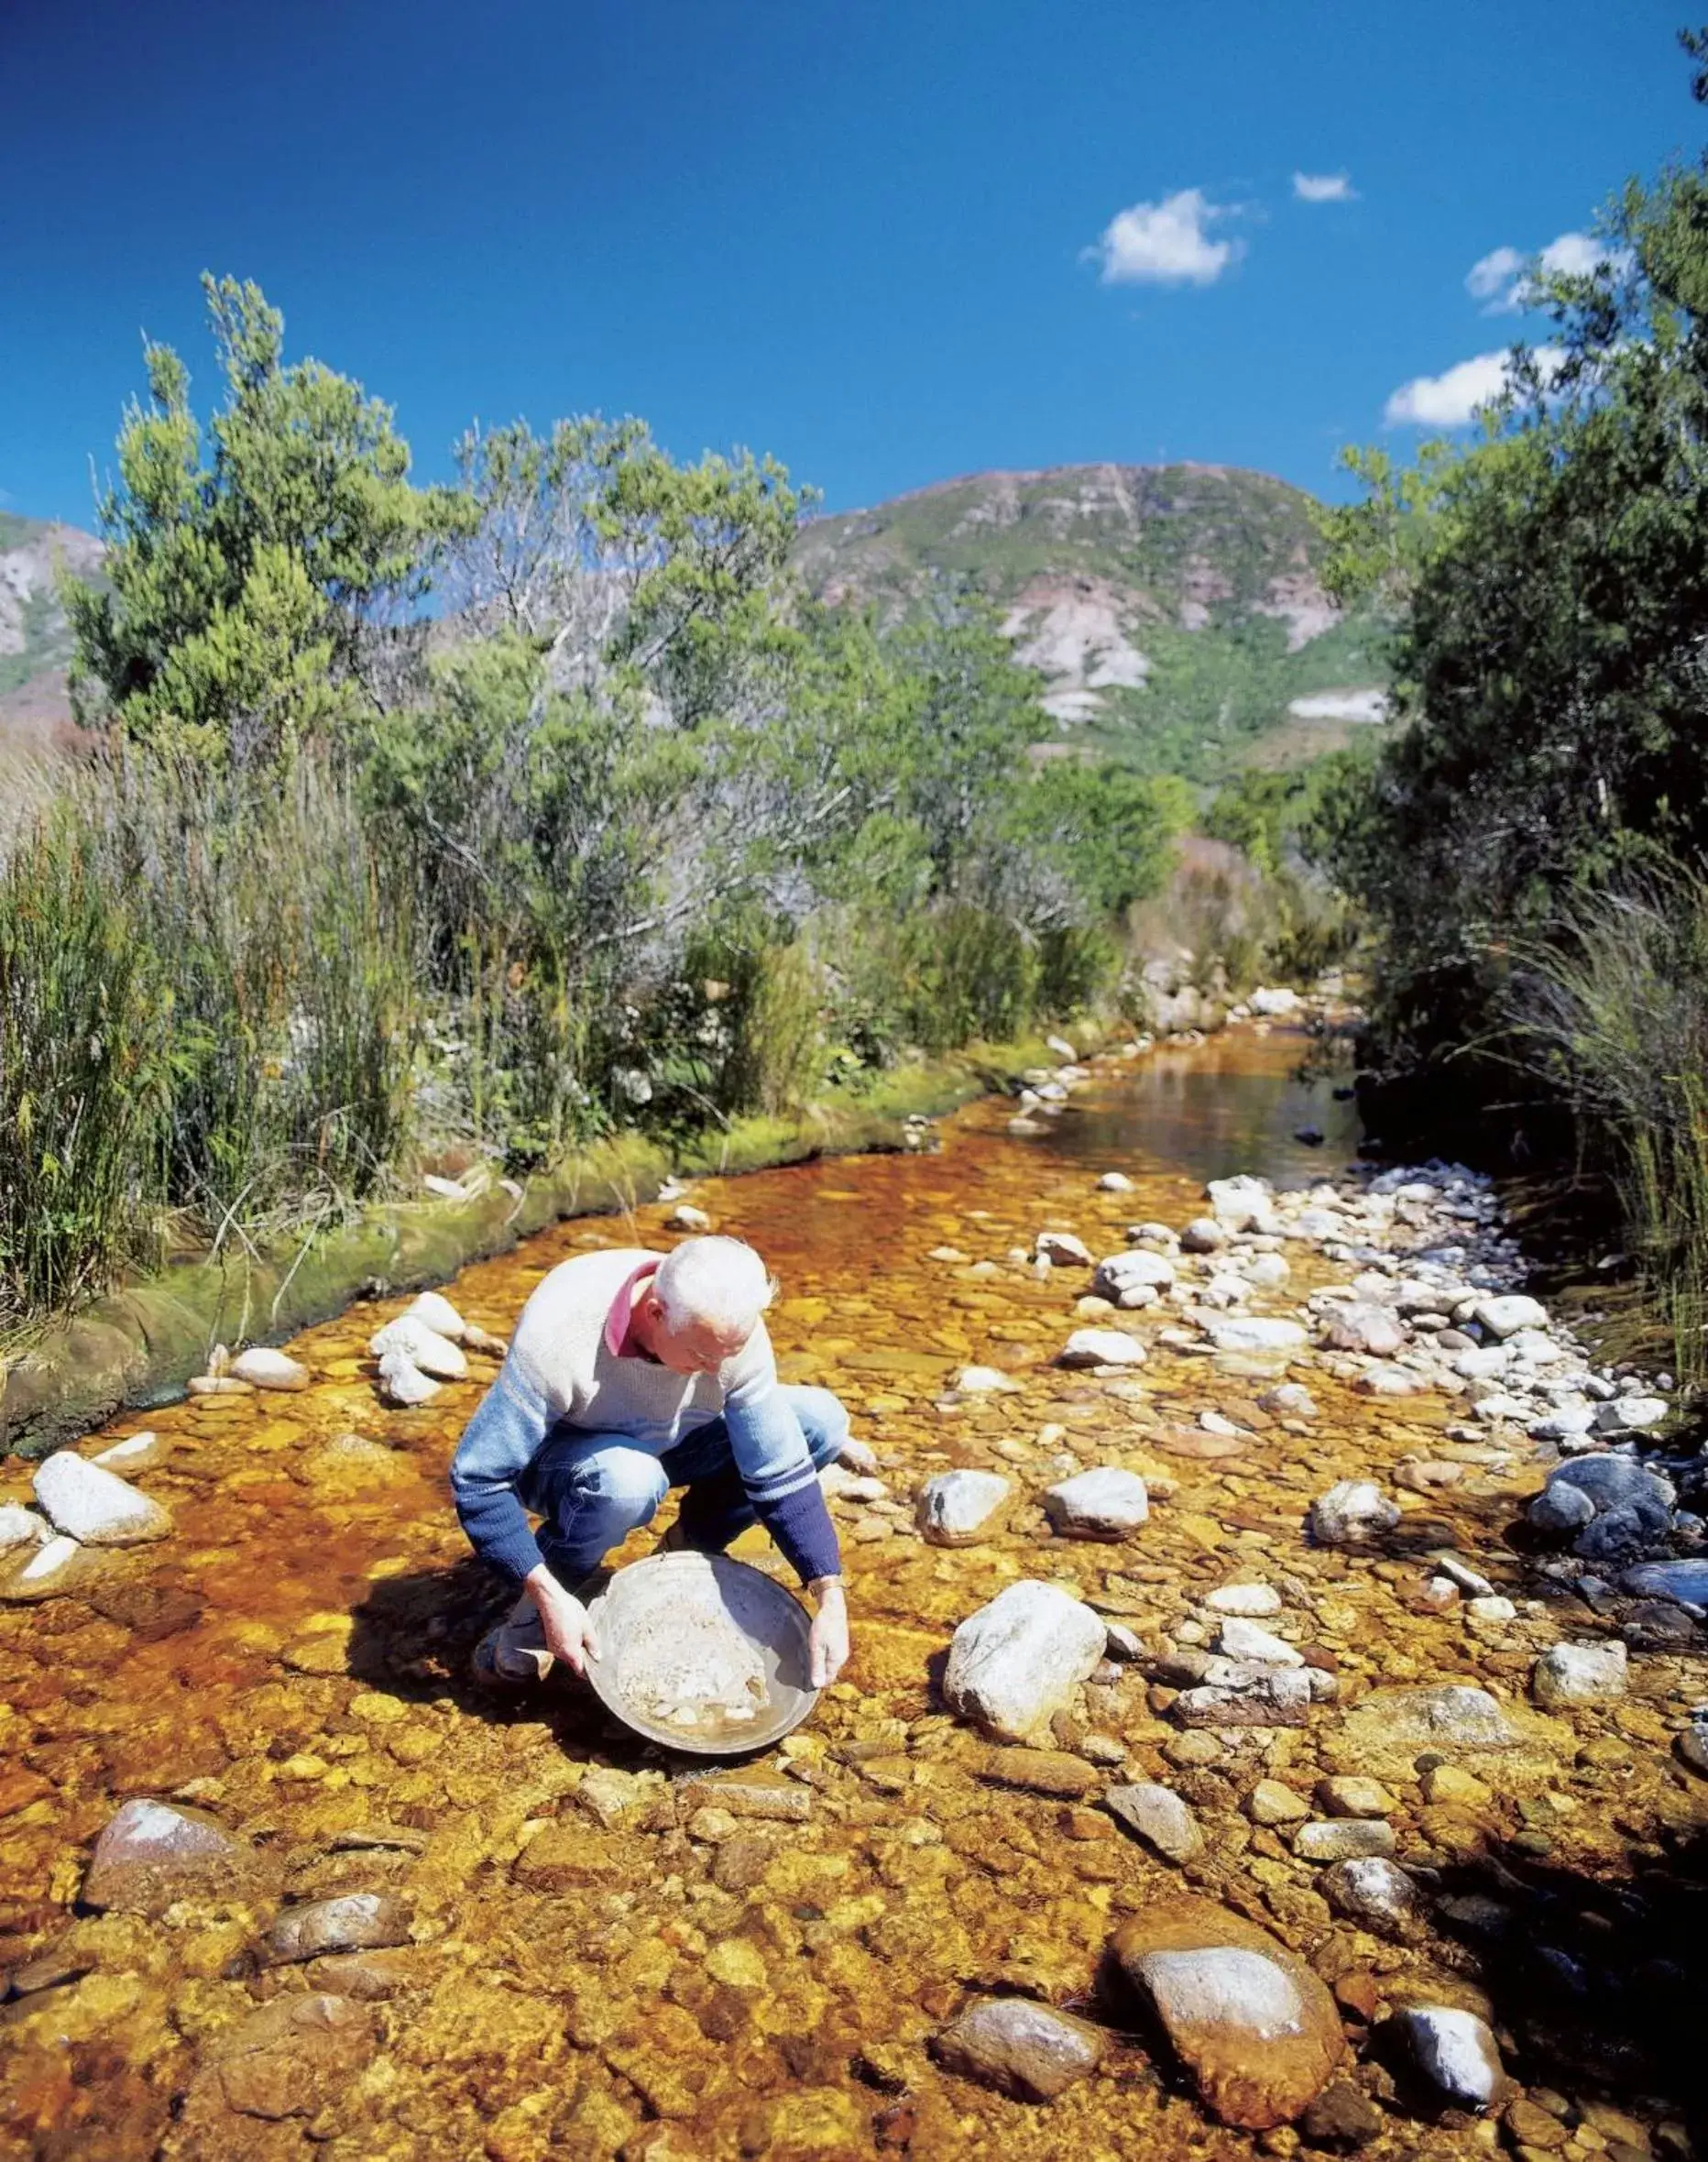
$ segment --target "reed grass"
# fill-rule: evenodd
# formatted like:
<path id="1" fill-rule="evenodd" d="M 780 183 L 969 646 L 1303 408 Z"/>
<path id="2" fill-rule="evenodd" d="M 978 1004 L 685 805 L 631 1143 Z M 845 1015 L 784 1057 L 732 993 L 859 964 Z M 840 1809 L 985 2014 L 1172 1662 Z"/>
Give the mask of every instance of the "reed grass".
<path id="1" fill-rule="evenodd" d="M 1694 867 L 1675 866 L 1650 872 L 1621 889 L 1582 897 L 1541 939 L 1516 952 L 1511 997 L 1519 1042 L 1542 1077 L 1561 1091 L 1607 1147 L 1626 1226 L 1626 1242 L 1649 1298 L 1666 1319 L 1681 1377 L 1696 1380 L 1708 1374 L 1708 876 Z"/>

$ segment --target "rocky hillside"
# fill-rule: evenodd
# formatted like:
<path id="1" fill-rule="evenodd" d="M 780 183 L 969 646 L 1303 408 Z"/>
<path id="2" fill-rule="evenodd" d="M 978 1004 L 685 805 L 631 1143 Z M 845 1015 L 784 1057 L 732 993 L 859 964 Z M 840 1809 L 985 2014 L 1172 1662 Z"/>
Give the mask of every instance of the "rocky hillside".
<path id="1" fill-rule="evenodd" d="M 1093 746 L 1145 767 L 1209 778 L 1243 763 L 1291 763 L 1335 744 L 1382 718 L 1383 675 L 1372 622 L 1341 616 L 1318 582 L 1321 552 L 1305 492 L 1265 475 L 1223 466 L 1101 465 L 976 475 L 938 484 L 874 508 L 816 520 L 802 534 L 796 562 L 810 589 L 830 602 L 869 605 L 898 616 L 943 587 L 970 587 L 998 602 L 1021 656 L 1043 672 L 1064 746 Z"/>
<path id="2" fill-rule="evenodd" d="M 35 521 L 0 510 L 0 757 L 9 749 L 50 743 L 71 727 L 71 710 L 64 673 L 70 658 L 70 634 L 56 587 L 56 569 L 60 564 L 78 576 L 89 576 L 100 571 L 102 545 L 93 536 L 68 525 Z"/>

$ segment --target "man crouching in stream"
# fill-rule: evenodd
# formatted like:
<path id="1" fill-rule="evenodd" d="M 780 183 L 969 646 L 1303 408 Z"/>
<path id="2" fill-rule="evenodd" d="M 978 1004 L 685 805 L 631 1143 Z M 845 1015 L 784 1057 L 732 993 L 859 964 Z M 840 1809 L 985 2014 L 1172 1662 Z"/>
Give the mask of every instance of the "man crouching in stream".
<path id="1" fill-rule="evenodd" d="M 599 1650 L 577 1589 L 630 1531 L 649 1522 L 672 1487 L 686 1488 L 666 1545 L 716 1554 L 755 1521 L 761 1521 L 816 1602 L 810 1641 L 813 1685 L 832 1682 L 849 1656 L 849 1627 L 838 1542 L 816 1473 L 837 1456 L 870 1454 L 849 1440 L 846 1410 L 829 1391 L 780 1384 L 763 1317 L 773 1286 L 754 1249 L 731 1237 L 689 1237 L 665 1255 L 635 1249 L 599 1251 L 567 1260 L 550 1272 L 527 1300 L 501 1371 L 462 1436 L 449 1475 L 460 1520 L 477 1553 L 523 1587 L 515 1609 L 476 1651 L 476 1675 L 498 1683 L 542 1678 L 559 1659 L 578 1674 Z"/>

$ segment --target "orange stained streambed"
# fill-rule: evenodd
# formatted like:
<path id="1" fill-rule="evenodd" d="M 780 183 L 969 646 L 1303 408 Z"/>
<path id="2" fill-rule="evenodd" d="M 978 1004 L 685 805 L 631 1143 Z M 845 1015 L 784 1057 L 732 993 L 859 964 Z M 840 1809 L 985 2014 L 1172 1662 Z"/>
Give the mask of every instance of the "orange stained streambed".
<path id="1" fill-rule="evenodd" d="M 1353 2047 L 1407 1991 L 1483 2008 L 1511 2038 L 1519 1970 L 1472 1928 L 1383 1941 L 1335 1919 L 1312 1869 L 1248 1807 L 1261 1778 L 1308 1794 L 1335 1758 L 1335 1706 L 1301 1729 L 1254 1729 L 1183 1750 L 1161 1694 L 1132 1668 L 1100 1667 L 1054 1740 L 1118 1742 L 1116 1778 L 1162 1781 L 1194 1808 L 1207 1844 L 1182 1870 L 1128 1836 L 1095 1803 L 997 1783 L 989 1747 L 947 1714 L 936 1687 L 955 1624 L 1017 1577 L 1059 1581 L 1156 1647 L 1210 1587 L 1249 1577 L 1283 1585 L 1348 1700 L 1373 1685 L 1461 1679 L 1521 1695 L 1543 1624 L 1484 1636 L 1423 1605 L 1415 1553 L 1353 1561 L 1305 1544 L 1305 1505 L 1334 1479 L 1455 1456 L 1445 1400 L 1363 1399 L 1313 1369 L 1320 1421 L 1289 1428 L 1256 1406 L 1264 1377 L 1155 1345 L 1137 1383 L 1055 1368 L 1086 1274 L 1013 1259 L 1047 1225 L 1111 1251 L 1132 1222 L 1197 1215 L 1205 1177 L 1250 1169 L 1295 1183 L 1345 1169 L 1352 1137 L 1342 1106 L 1291 1080 L 1304 1038 L 1247 1032 L 1098 1080 L 1040 1139 L 1010 1137 L 1007 1104 L 982 1103 L 945 1125 L 940 1152 L 823 1162 L 695 1187 L 717 1227 L 751 1240 L 782 1280 L 772 1325 L 784 1375 L 837 1388 L 880 1458 L 889 1496 L 837 1503 L 850 1588 L 854 1658 L 807 1726 L 767 1759 L 800 1799 L 780 1816 L 686 1793 L 690 1763 L 641 1743 L 566 1689 L 494 1698 L 467 1676 L 469 1652 L 509 1598 L 470 1559 L 449 1502 L 445 1465 L 494 1364 L 412 1412 L 380 1407 L 366 1339 L 406 1301 L 358 1307 L 290 1346 L 314 1377 L 307 1391 L 200 1399 L 118 1422 L 104 1440 L 152 1430 L 165 1453 L 134 1482 L 173 1512 L 170 1538 L 95 1564 L 68 1597 L 0 1608 L 0 1966 L 28 1983 L 0 2013 L 0 2157 L 433 2158 L 1002 2157 L 1006 2162 L 1297 2153 L 1297 2133 L 1239 2133 L 1207 2116 L 1109 1970 L 1111 1932 L 1152 1899 L 1190 1888 L 1254 1916 L 1337 1984 Z M 1663 1687 L 1572 1733 L 1553 1773 L 1446 1816 L 1414 1782 L 1395 1795 L 1400 1852 L 1462 1877 L 1465 1897 L 1549 1914 L 1572 1959 L 1675 1958 L 1646 1882 L 1675 1866 L 1698 1828 L 1667 1753 L 1679 1709 Z M 197 1804 L 268 1859 L 268 1888 L 180 1901 L 151 1917 L 79 1905 L 91 1848 L 120 1804 L 145 1795 Z M 1046 2106 L 1016 2101 L 939 2068 L 930 2041 L 972 1996 L 1021 1992 L 1086 2014 L 1112 2037 L 1100 2069 Z M 1615 2035 L 1611 2072 L 1579 2040 L 1570 2003 L 1515 2045 L 1552 2093 L 1568 2157 L 1620 2153 L 1582 2113 L 1617 2096 L 1653 2154 L 1683 2157 L 1681 2085 L 1637 2032 Z M 1522 1599 L 1502 1532 L 1540 1476 L 1460 1449 L 1461 1476 L 1412 1502 L 1418 1549 L 1452 1541 Z M 446 1288 L 464 1315 L 502 1336 L 545 1271 L 596 1243 L 669 1244 L 658 1209 L 563 1225 Z M 1095 1463 L 1140 1469 L 1152 1483 L 1151 1521 L 1122 1547 L 1053 1539 L 1037 1496 L 1065 1472 Z M 346 1893 L 390 1894 L 398 1943 L 303 1961 L 266 1955 L 280 1905 Z M 950 1465 L 1001 1469 L 1017 1496 L 999 1532 L 960 1550 L 923 1544 L 910 1506 L 920 1478 Z M 1445 2157 L 1489 2153 L 1494 2123 L 1406 2113 L 1396 2100 L 1365 2153 Z M 266 2077 L 234 2074 L 228 2038 L 289 1997 L 346 2006 L 270 2052 Z M 956 1399 L 951 1384 L 969 1363 L 1006 1372 L 1012 1389 Z M 1197 1421 L 1212 1409 L 1241 1429 L 1233 1453 L 1214 1454 Z M 1306 1254 L 1277 1311 L 1334 1272 Z M 0 1469 L 0 1499 L 27 1498 L 27 1466 Z M 1316 1154 L 1289 1139 L 1308 1118 L 1330 1135 Z M 617 1557 L 650 1553 L 672 1506 Z M 757 1533 L 738 1551 L 778 1565 Z M 1117 1167 L 1132 1191 L 1094 1190 Z"/>

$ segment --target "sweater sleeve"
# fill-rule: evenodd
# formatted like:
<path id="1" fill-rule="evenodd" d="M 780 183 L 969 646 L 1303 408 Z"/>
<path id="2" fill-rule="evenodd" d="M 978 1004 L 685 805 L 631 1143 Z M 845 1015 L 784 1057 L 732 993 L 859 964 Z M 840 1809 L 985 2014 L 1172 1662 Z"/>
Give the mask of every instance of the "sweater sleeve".
<path id="1" fill-rule="evenodd" d="M 544 1410 L 536 1414 L 505 1388 L 502 1371 L 465 1431 L 451 1464 L 450 1479 L 459 1520 L 479 1556 L 520 1581 L 544 1560 L 525 1509 L 515 1490 L 515 1483 L 545 1438 L 548 1421 Z"/>
<path id="2" fill-rule="evenodd" d="M 772 1350 L 762 1322 L 725 1376 L 724 1420 L 733 1458 L 755 1512 L 804 1584 L 839 1573 L 841 1564 L 838 1540 L 797 1416 L 778 1383 Z"/>

